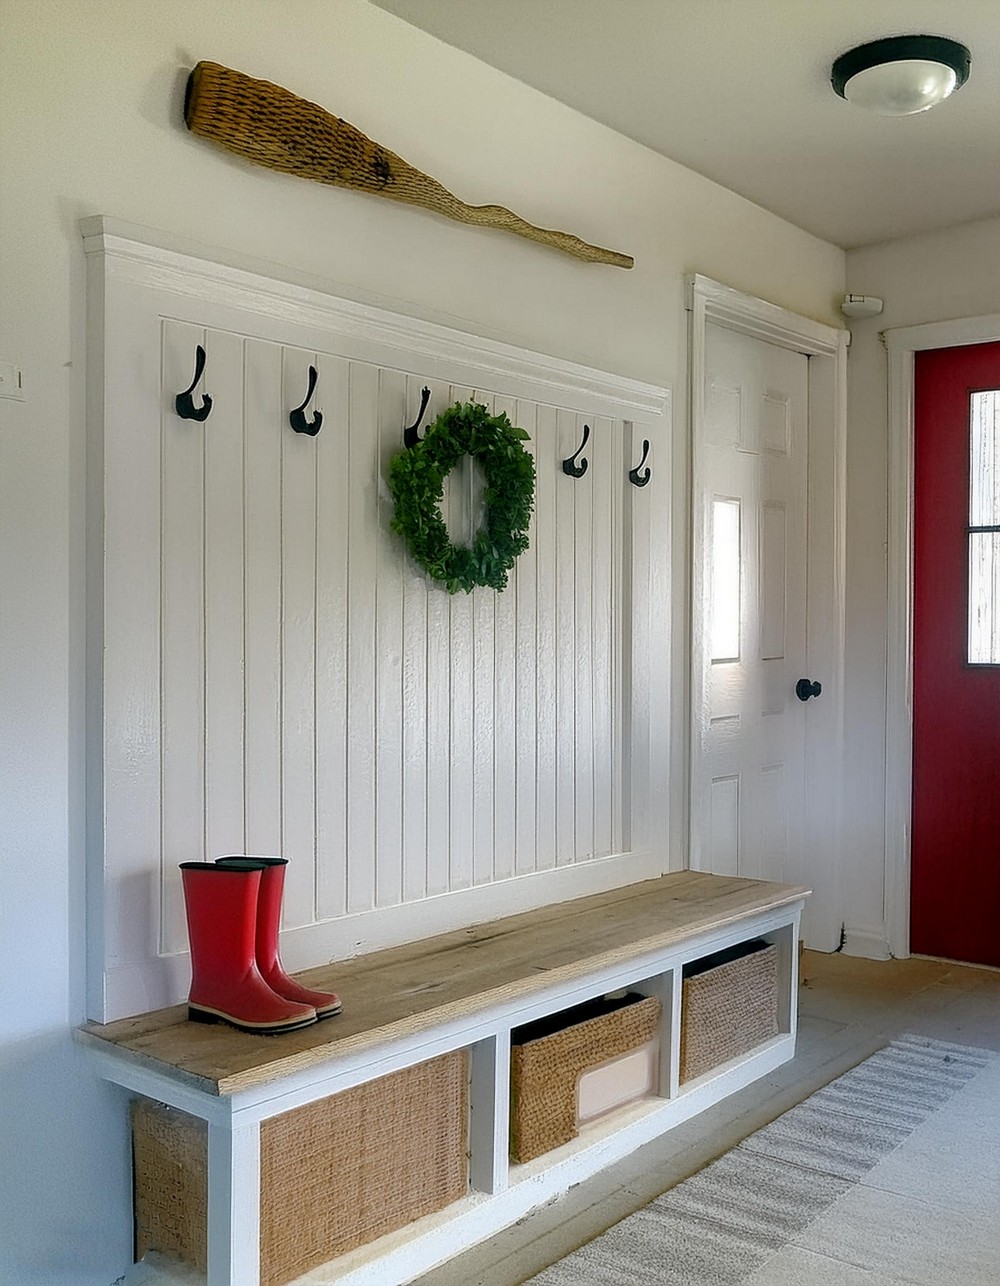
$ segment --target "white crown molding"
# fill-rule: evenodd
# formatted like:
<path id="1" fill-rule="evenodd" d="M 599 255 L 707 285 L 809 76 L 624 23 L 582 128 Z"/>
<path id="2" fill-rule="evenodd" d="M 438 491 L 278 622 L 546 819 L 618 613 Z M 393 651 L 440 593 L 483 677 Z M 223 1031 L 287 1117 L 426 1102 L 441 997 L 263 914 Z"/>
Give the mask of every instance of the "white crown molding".
<path id="1" fill-rule="evenodd" d="M 1000 312 L 976 317 L 921 324 L 909 327 L 892 328 L 883 331 L 882 336 L 889 352 L 914 352 L 946 347 L 955 347 L 994 341 L 1000 338 Z"/>
<path id="2" fill-rule="evenodd" d="M 748 295 L 700 274 L 692 274 L 687 280 L 686 311 L 704 311 L 704 319 L 780 346 L 811 355 L 837 356 L 849 341 L 849 332 L 792 313 L 782 307 Z"/>
<path id="3" fill-rule="evenodd" d="M 345 351 L 355 344 L 362 359 L 368 344 L 392 349 L 409 359 L 460 367 L 490 376 L 502 385 L 512 379 L 531 385 L 537 399 L 565 406 L 578 402 L 583 413 L 625 415 L 651 428 L 665 427 L 670 392 L 664 388 L 489 339 L 434 322 L 338 295 L 329 284 L 284 267 L 195 245 L 106 216 L 91 216 L 80 221 L 86 255 L 105 255 L 105 274 L 134 284 L 253 311 L 263 316 L 300 325 L 314 325 L 345 340 Z"/>

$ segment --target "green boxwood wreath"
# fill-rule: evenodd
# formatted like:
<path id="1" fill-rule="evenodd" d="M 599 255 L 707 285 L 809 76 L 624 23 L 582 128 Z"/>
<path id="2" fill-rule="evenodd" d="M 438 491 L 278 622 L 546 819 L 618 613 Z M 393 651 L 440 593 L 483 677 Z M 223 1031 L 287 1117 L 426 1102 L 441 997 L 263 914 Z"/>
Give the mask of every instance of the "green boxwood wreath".
<path id="1" fill-rule="evenodd" d="M 503 591 L 516 558 L 529 547 L 528 530 L 534 499 L 535 471 L 533 457 L 521 446 L 529 434 L 511 424 L 505 413 L 492 417 L 484 405 L 458 402 L 436 418 L 421 441 L 392 459 L 387 480 L 395 504 L 391 527 L 403 537 L 413 558 L 434 578 L 444 583 L 450 593 L 482 586 Z M 445 477 L 466 453 L 478 461 L 485 478 L 484 496 L 485 518 L 470 547 L 453 546 L 440 510 Z"/>

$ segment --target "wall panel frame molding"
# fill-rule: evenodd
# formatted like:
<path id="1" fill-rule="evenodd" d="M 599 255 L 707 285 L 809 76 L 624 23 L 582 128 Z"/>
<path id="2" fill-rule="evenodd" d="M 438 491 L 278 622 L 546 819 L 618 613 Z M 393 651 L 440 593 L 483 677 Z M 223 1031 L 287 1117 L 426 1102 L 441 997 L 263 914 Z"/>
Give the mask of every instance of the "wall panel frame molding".
<path id="1" fill-rule="evenodd" d="M 269 267 L 225 261 L 103 216 L 82 222 L 88 270 L 88 1016 L 104 1022 L 180 1001 L 187 992 L 188 962 L 178 863 L 236 853 L 280 853 L 289 858 L 282 943 L 286 965 L 299 969 L 658 875 L 668 869 L 664 722 L 669 720 L 668 596 L 651 590 L 669 581 L 669 391 L 333 295 L 317 283 L 280 280 Z M 455 401 L 478 400 L 527 429 L 538 477 L 531 543 L 502 595 L 486 589 L 453 596 L 423 575 L 392 530 L 386 471 L 427 386 L 432 391 L 426 423 Z M 456 541 L 470 540 L 481 515 L 481 477 L 468 458 L 449 477 L 442 511 Z M 315 384 L 305 415 L 323 414 L 317 435 L 293 432 L 288 416 Z M 574 480 L 560 470 L 587 425 L 589 471 Z M 178 417 L 175 397 L 191 385 L 200 348 L 205 365 L 190 394 L 203 419 Z M 627 475 L 649 439 L 653 486 L 633 487 Z"/>

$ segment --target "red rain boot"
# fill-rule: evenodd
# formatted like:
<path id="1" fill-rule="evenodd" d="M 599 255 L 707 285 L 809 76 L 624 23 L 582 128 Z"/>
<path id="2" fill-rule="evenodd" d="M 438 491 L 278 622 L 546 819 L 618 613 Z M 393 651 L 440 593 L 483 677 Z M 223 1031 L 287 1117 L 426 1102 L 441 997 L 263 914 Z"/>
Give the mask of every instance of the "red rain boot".
<path id="1" fill-rule="evenodd" d="M 278 947 L 278 928 L 281 916 L 281 895 L 284 891 L 286 858 L 216 858 L 216 864 L 223 866 L 243 862 L 256 862 L 262 865 L 260 893 L 257 897 L 257 966 L 262 978 L 270 988 L 290 1001 L 311 1005 L 316 1012 L 317 1019 L 327 1019 L 342 1010 L 341 998 L 334 992 L 314 992 L 285 973 Z"/>
<path id="2" fill-rule="evenodd" d="M 342 1011 L 339 995 L 307 989 L 288 975 L 281 962 L 279 952 L 279 925 L 285 873 L 287 859 L 276 857 L 224 857 L 216 860 L 218 865 L 225 866 L 249 860 L 263 865 L 258 902 L 256 940 L 257 965 L 263 978 L 272 989 L 287 999 L 310 1005 L 315 1009 L 317 1020 L 332 1016 Z"/>
<path id="3" fill-rule="evenodd" d="M 192 1021 L 209 1022 L 223 1020 L 243 1030 L 259 1033 L 275 1033 L 304 1027 L 317 1021 L 314 1007 L 292 1001 L 276 993 L 262 978 L 256 962 L 256 919 L 263 864 L 250 860 L 224 866 L 203 862 L 180 863 L 188 926 L 192 968 L 188 1015 Z"/>

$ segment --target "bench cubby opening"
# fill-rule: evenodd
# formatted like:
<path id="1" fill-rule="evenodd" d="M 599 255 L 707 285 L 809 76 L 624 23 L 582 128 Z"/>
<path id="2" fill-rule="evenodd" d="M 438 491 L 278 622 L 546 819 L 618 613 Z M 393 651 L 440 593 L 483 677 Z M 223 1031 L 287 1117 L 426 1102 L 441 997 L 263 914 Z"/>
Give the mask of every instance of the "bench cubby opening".
<path id="1" fill-rule="evenodd" d="M 658 998 L 632 991 L 601 997 L 512 1030 L 510 1152 L 512 1160 L 524 1163 L 576 1138 L 580 1124 L 654 1090 L 653 1067 L 658 1065 L 657 1041 L 662 1010 Z M 638 1093 L 630 1093 L 629 1085 L 615 1084 L 615 1072 L 624 1072 L 623 1060 L 631 1056 L 639 1060 L 638 1068 L 628 1070 L 640 1085 Z M 594 1079 L 599 1072 L 605 1072 L 605 1085 Z M 581 1099 L 589 1085 L 590 1095 Z"/>

